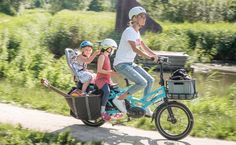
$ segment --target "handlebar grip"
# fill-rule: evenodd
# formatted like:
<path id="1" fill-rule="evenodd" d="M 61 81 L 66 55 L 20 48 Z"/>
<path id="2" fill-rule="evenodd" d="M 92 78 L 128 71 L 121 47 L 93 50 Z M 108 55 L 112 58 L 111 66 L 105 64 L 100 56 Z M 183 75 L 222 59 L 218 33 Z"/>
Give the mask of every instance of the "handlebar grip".
<path id="1" fill-rule="evenodd" d="M 159 56 L 158 58 L 158 62 L 163 63 L 168 63 L 169 61 L 169 57 Z"/>

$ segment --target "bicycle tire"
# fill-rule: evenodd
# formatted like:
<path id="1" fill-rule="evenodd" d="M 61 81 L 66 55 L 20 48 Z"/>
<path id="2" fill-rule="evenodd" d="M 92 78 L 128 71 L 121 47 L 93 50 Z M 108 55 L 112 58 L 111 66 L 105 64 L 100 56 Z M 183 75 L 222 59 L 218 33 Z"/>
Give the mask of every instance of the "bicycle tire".
<path id="1" fill-rule="evenodd" d="M 156 128 L 159 132 L 161 135 L 170 140 L 178 140 L 182 139 L 188 135 L 191 131 L 193 127 L 194 123 L 194 119 L 192 114 L 190 110 L 183 104 L 179 102 L 173 101 L 165 103 L 164 103 L 158 107 L 154 117 L 155 117 L 155 122 Z M 176 108 L 182 110 L 187 118 L 187 124 L 185 129 L 181 132 L 177 134 L 172 134 L 165 130 L 165 124 L 161 124 L 162 122 L 161 117 L 163 117 L 166 110 L 167 112 L 167 117 L 168 115 L 166 122 L 165 121 L 166 125 L 168 123 L 174 124 L 178 122 L 181 122 L 181 117 L 183 117 L 184 116 L 179 117 L 179 121 L 178 118 L 176 116 L 178 116 L 178 112 L 176 112 Z M 169 118 L 168 114 L 169 115 L 167 108 L 170 107 L 173 112 L 176 118 L 175 119 L 176 122 L 172 122 L 169 120 L 167 120 L 171 118 Z M 169 128 L 172 129 L 174 128 Z"/>
<path id="2" fill-rule="evenodd" d="M 102 126 L 105 122 L 101 117 L 100 119 L 94 120 L 81 120 L 85 125 L 93 127 L 98 127 Z"/>
<path id="3" fill-rule="evenodd" d="M 93 127 L 97 127 L 101 126 L 106 122 L 101 118 L 99 118 L 95 120 L 81 120 L 85 125 Z M 71 109 L 70 111 L 70 115 L 75 118 L 77 119 L 79 118 L 76 118 L 76 116 L 72 111 Z"/>

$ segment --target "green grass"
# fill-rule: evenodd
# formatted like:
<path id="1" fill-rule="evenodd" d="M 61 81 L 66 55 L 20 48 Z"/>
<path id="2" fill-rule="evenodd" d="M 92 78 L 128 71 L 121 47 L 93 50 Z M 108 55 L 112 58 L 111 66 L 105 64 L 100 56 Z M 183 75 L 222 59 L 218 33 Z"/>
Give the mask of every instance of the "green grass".
<path id="1" fill-rule="evenodd" d="M 16 104 L 27 107 L 41 110 L 45 110 L 49 112 L 63 114 L 63 115 L 67 115 L 69 111 L 69 109 L 63 97 L 47 89 L 45 89 L 40 86 L 36 88 L 32 88 L 22 87 L 18 85 L 14 85 L 8 82 L 5 82 L 5 81 L 0 83 L 0 91 L 1 95 L 0 100 L 2 102 L 14 104 L 16 103 Z"/>
<path id="2" fill-rule="evenodd" d="M 12 17 L 2 13 L 0 13 L 0 24 L 5 22 L 9 21 Z"/>
<path id="3" fill-rule="evenodd" d="M 33 145 L 37 144 L 50 145 L 52 144 L 55 145 L 99 145 L 102 143 L 98 142 L 86 142 L 76 141 L 73 137 L 72 138 L 68 132 L 64 132 L 56 134 L 41 132 L 36 131 L 27 129 L 23 129 L 20 125 L 16 126 L 14 126 L 6 124 L 0 124 L 0 144 L 3 145 Z"/>

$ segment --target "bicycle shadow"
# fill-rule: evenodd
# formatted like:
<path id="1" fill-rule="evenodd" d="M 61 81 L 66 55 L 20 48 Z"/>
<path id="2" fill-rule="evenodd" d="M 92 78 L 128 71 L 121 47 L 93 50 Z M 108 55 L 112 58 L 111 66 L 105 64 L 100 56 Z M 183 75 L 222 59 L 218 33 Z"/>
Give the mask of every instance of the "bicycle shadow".
<path id="1" fill-rule="evenodd" d="M 66 132 L 70 132 L 71 136 L 72 136 L 76 139 L 82 141 L 100 141 L 103 143 L 105 143 L 111 145 L 123 144 L 128 145 L 134 145 L 132 144 L 139 145 L 190 145 L 189 143 L 182 141 L 175 141 L 164 139 L 154 139 L 149 137 L 145 137 L 137 135 L 135 136 L 129 135 L 115 128 L 103 127 L 92 127 L 84 125 L 80 125 L 76 124 L 77 125 L 72 125 L 56 131 L 52 133 Z"/>

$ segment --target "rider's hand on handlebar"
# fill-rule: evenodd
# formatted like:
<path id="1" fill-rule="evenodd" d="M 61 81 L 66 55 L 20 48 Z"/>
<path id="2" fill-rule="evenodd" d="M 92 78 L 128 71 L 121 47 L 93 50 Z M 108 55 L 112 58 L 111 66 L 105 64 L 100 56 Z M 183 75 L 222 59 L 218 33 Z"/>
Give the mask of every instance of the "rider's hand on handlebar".
<path id="1" fill-rule="evenodd" d="M 164 56 L 159 56 L 158 59 L 158 63 L 169 63 L 169 58 Z"/>
<path id="2" fill-rule="evenodd" d="M 152 56 L 151 59 L 152 61 L 159 64 L 162 63 L 169 63 L 169 58 L 168 57 L 155 55 L 156 56 Z"/>
<path id="3" fill-rule="evenodd" d="M 151 57 L 151 60 L 156 63 L 158 62 L 158 57 L 159 56 L 155 55 Z"/>

